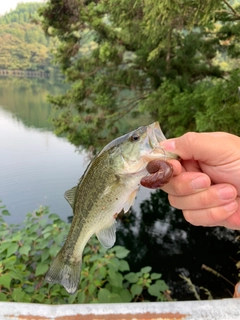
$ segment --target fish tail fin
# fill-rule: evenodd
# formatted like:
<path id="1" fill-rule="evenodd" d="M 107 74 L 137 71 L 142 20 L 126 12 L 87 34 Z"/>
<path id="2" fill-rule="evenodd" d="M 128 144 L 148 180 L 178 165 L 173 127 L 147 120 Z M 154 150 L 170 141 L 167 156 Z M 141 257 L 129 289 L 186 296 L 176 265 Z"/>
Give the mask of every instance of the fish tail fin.
<path id="1" fill-rule="evenodd" d="M 82 263 L 82 260 L 75 264 L 71 264 L 71 262 L 70 261 L 64 262 L 63 258 L 62 260 L 61 252 L 59 252 L 59 253 L 54 259 L 48 271 L 45 276 L 45 280 L 49 283 L 53 283 L 54 284 L 58 283 L 62 284 L 68 293 L 73 294 L 77 291 L 80 280 L 80 275 Z"/>

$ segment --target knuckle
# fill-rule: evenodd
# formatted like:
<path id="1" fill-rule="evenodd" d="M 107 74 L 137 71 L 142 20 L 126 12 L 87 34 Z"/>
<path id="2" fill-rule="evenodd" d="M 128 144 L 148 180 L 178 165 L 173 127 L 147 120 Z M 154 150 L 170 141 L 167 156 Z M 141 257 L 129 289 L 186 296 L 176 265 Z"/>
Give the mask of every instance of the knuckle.
<path id="1" fill-rule="evenodd" d="M 192 194 L 195 193 L 195 192 L 192 187 L 191 182 L 192 179 L 190 179 L 188 173 L 186 172 L 182 172 L 181 174 L 177 176 L 172 178 L 170 182 L 171 182 L 172 189 L 175 195 L 180 196 L 187 196 Z"/>
<path id="2" fill-rule="evenodd" d="M 199 195 L 199 207 L 201 208 L 205 208 L 212 204 L 212 199 L 210 198 L 208 193 L 204 192 L 200 192 Z"/>
<path id="3" fill-rule="evenodd" d="M 178 196 L 181 196 L 185 194 L 187 189 L 188 189 L 188 185 L 187 181 L 184 181 L 187 179 L 184 179 L 184 175 L 182 173 L 181 177 L 177 176 L 172 178 L 171 181 L 172 186 L 174 194 Z"/>
<path id="4" fill-rule="evenodd" d="M 220 208 L 216 208 L 212 207 L 214 208 L 208 208 L 206 211 L 206 217 L 207 215 L 206 221 L 208 221 L 209 226 L 210 224 L 214 224 L 218 223 L 223 219 L 220 219 L 221 214 L 221 210 Z"/>
<path id="5" fill-rule="evenodd" d="M 185 133 L 182 137 L 186 142 L 189 148 L 191 148 L 191 147 L 196 140 L 198 133 L 192 132 L 189 132 Z"/>
<path id="6" fill-rule="evenodd" d="M 181 210 L 183 209 L 180 200 L 179 202 L 179 197 L 172 195 L 168 195 L 168 199 L 171 206 L 177 209 Z"/>
<path id="7" fill-rule="evenodd" d="M 170 195 L 169 193 L 168 198 L 170 205 L 176 208 L 177 202 L 176 201 L 176 197 L 172 195 Z"/>
<path id="8" fill-rule="evenodd" d="M 189 210 L 183 210 L 183 213 L 185 220 L 195 226 L 199 226 L 200 225 L 198 221 L 196 221 L 196 218 L 193 211 Z"/>

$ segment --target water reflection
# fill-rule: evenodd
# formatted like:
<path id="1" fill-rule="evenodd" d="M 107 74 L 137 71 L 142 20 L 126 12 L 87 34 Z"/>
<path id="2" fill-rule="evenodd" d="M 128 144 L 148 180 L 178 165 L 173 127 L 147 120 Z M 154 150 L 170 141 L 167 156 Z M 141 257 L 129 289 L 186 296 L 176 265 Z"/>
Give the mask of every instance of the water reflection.
<path id="1" fill-rule="evenodd" d="M 201 268 L 203 263 L 221 274 L 234 284 L 238 281 L 238 273 L 235 265 L 239 258 L 237 255 L 239 248 L 239 243 L 235 240 L 239 232 L 217 227 L 213 228 L 195 227 L 186 222 L 180 210 L 176 210 L 169 206 L 168 200 L 166 194 L 159 190 L 151 194 L 150 199 L 143 201 L 140 207 L 142 211 L 138 214 L 132 212 L 128 217 L 124 217 L 119 224 L 119 230 L 117 234 L 117 243 L 126 246 L 131 252 L 129 256 L 129 262 L 133 270 L 137 271 L 141 267 L 148 265 L 153 267 L 154 272 L 162 273 L 164 280 L 170 285 L 173 298 L 180 300 L 194 300 L 195 298 L 193 294 L 189 289 L 185 281 L 179 277 L 179 274 L 189 277 L 196 286 L 199 293 L 202 299 L 207 299 L 204 289 L 199 289 L 203 287 L 210 290 L 214 298 L 232 297 L 234 287 L 224 280 Z"/>
<path id="2" fill-rule="evenodd" d="M 0 78 L 0 105 L 6 110 L 10 112 L 18 119 L 28 127 L 34 127 L 40 129 L 47 129 L 52 131 L 53 127 L 49 119 L 55 115 L 57 111 L 51 107 L 50 103 L 47 102 L 47 96 L 50 94 L 56 95 L 62 93 L 64 89 L 64 85 L 60 81 L 54 81 L 38 78 L 34 79 L 24 78 Z"/>
<path id="3" fill-rule="evenodd" d="M 80 153 L 75 151 L 75 147 L 69 144 L 65 139 L 57 137 L 51 132 L 52 128 L 48 118 L 54 115 L 54 111 L 46 101 L 46 98 L 49 93 L 60 93 L 63 86 L 54 84 L 50 81 L 43 79 L 5 78 L 0 80 L 0 150 L 1 154 L 0 161 L 0 198 L 7 207 L 12 216 L 6 219 L 8 222 L 21 223 L 24 219 L 26 214 L 38 208 L 40 205 L 49 206 L 52 211 L 58 213 L 65 221 L 71 213 L 71 209 L 63 197 L 65 191 L 75 185 L 82 174 L 87 163 L 85 152 Z"/>
<path id="4" fill-rule="evenodd" d="M 49 206 L 52 211 L 57 213 L 65 220 L 72 214 L 72 210 L 67 202 L 64 198 L 64 192 L 77 184 L 89 161 L 86 152 L 78 150 L 65 139 L 57 137 L 51 132 L 53 130 L 49 118 L 54 117 L 56 111 L 51 106 L 47 101 L 47 94 L 61 94 L 65 89 L 62 84 L 46 79 L 0 78 L 0 150 L 1 154 L 0 161 L 0 198 L 13 216 L 7 218 L 8 222 L 20 223 L 24 220 L 26 213 L 37 209 L 40 205 Z M 147 198 L 150 190 L 142 189 L 138 195 L 138 199 L 135 206 L 136 210 L 140 201 Z"/>
<path id="5" fill-rule="evenodd" d="M 34 210 L 41 204 L 50 206 L 52 212 L 55 212 L 65 219 L 72 214 L 72 210 L 63 197 L 64 191 L 76 185 L 88 162 L 84 153 L 76 153 L 74 147 L 65 140 L 53 135 L 51 123 L 47 120 L 56 113 L 46 101 L 47 94 L 58 94 L 62 92 L 62 86 L 44 79 L 16 79 L 0 78 L 0 106 L 3 106 L 4 110 L 0 108 L 0 198 L 12 214 L 11 222 L 18 223 L 22 222 L 27 212 Z M 148 265 L 152 266 L 154 271 L 162 273 L 164 279 L 170 286 L 173 293 L 173 298 L 180 300 L 189 300 L 194 299 L 194 295 L 189 290 L 185 282 L 179 277 L 180 273 L 191 278 L 202 298 L 208 298 L 200 287 L 204 287 L 210 290 L 214 298 L 230 297 L 233 291 L 233 287 L 221 278 L 201 269 L 203 263 L 221 274 L 235 284 L 237 280 L 237 271 L 235 265 L 239 258 L 237 254 L 240 245 L 234 240 L 239 233 L 222 228 L 204 228 L 191 226 L 183 218 L 181 212 L 170 207 L 166 195 L 159 191 L 153 192 L 150 199 L 146 199 L 151 191 L 142 188 L 138 195 L 134 212 L 127 216 L 123 216 L 118 224 L 117 243 L 127 247 L 130 251 L 129 260 L 132 270 L 138 271 L 140 267 Z M 139 201 L 141 210 L 137 210 Z"/>

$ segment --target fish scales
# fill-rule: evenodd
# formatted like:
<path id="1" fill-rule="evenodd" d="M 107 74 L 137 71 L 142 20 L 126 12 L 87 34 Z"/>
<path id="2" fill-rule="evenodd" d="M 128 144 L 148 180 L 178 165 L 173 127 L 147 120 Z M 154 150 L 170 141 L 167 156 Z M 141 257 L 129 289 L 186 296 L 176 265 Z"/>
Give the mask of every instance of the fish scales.
<path id="1" fill-rule="evenodd" d="M 118 183 L 119 179 L 114 173 L 109 166 L 109 163 L 106 164 L 107 158 L 105 154 L 102 154 L 101 157 L 97 158 L 94 162 L 91 167 L 91 171 L 84 177 L 79 186 L 76 193 L 76 200 L 74 206 L 74 210 L 73 225 L 80 223 L 81 219 L 85 217 L 85 223 L 89 223 L 93 224 L 94 228 L 97 230 L 98 223 L 104 219 L 110 219 L 107 215 L 111 210 L 111 206 L 115 201 L 113 197 L 115 192 L 117 193 L 117 189 L 119 189 Z M 104 197 L 101 195 L 106 191 L 107 187 L 110 191 L 106 193 Z M 104 211 L 106 218 L 101 216 L 101 211 Z M 81 216 L 76 215 L 75 212 L 80 212 Z"/>
<path id="2" fill-rule="evenodd" d="M 89 165 L 84 173 L 77 186 L 65 192 L 65 197 L 73 209 L 73 220 L 66 241 L 58 254 L 54 259 L 45 277 L 46 281 L 50 283 L 59 283 L 63 285 L 67 291 L 72 294 L 76 292 L 79 284 L 82 261 L 82 255 L 85 245 L 93 234 L 96 234 L 102 245 L 108 248 L 114 245 L 116 237 L 116 215 L 122 211 L 127 212 L 133 203 L 137 192 L 139 188 L 141 179 L 148 174 L 146 167 L 149 162 L 155 159 L 165 160 L 177 158 L 177 155 L 165 151 L 160 147 L 160 142 L 165 139 L 158 122 L 156 122 L 148 126 L 143 126 L 129 133 L 110 142 L 93 160 Z"/>
<path id="3" fill-rule="evenodd" d="M 70 241 L 66 241 L 66 245 L 63 250 L 71 254 L 75 249 L 78 245 L 75 240 L 79 236 L 80 232 L 87 235 L 89 234 L 89 238 L 92 236 L 91 232 L 88 232 L 89 228 L 89 225 L 94 225 L 98 226 L 102 219 L 102 217 L 98 213 L 105 209 L 107 205 L 109 206 L 112 201 L 112 197 L 110 196 L 101 199 L 101 195 L 103 191 L 110 183 L 114 183 L 116 179 L 111 169 L 105 162 L 107 159 L 106 154 L 102 154 L 102 156 L 94 159 L 94 161 L 91 165 L 91 170 L 88 174 L 84 176 L 77 188 L 75 201 L 73 209 L 74 214 L 68 238 L 66 238 Z M 97 169 L 101 166 L 101 171 Z M 80 249 L 79 251 L 79 255 L 81 255 Z M 88 240 L 86 236 L 86 243 Z M 79 214 L 75 213 L 79 212 Z"/>

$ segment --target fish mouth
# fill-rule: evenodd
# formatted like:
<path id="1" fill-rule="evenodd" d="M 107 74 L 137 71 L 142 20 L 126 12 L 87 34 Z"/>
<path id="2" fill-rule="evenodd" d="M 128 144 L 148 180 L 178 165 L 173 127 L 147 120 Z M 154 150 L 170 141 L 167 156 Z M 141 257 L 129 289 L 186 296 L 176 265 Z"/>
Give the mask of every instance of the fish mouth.
<path id="1" fill-rule="evenodd" d="M 158 122 L 155 122 L 148 126 L 147 131 L 147 135 L 149 142 L 150 148 L 151 146 L 150 153 L 151 155 L 156 154 L 158 157 L 161 153 L 161 158 L 163 157 L 166 162 L 167 157 L 166 156 L 166 151 L 159 145 L 161 141 L 166 140 L 166 138 L 163 133 Z"/>
<path id="2" fill-rule="evenodd" d="M 148 146 L 148 152 L 149 150 L 146 160 L 150 161 L 157 158 L 167 161 L 169 159 L 177 159 L 178 157 L 176 154 L 165 151 L 160 145 L 160 141 L 161 142 L 167 139 L 166 138 L 163 133 L 159 124 L 159 122 L 154 122 L 147 127 L 147 135 L 146 139 L 147 139 L 146 143 Z"/>
<path id="3" fill-rule="evenodd" d="M 157 159 L 166 161 L 170 159 L 177 159 L 178 157 L 177 155 L 164 150 L 164 148 L 160 146 L 160 142 L 167 140 L 163 133 L 158 122 L 155 122 L 147 126 L 140 127 L 141 131 L 140 135 L 141 135 L 140 149 L 137 157 L 135 156 L 131 159 L 125 157 L 123 152 L 122 155 L 122 159 L 124 164 L 124 173 L 131 174 L 135 176 L 143 176 L 147 174 L 146 165 L 151 161 Z"/>
<path id="4" fill-rule="evenodd" d="M 159 124 L 159 122 L 155 122 L 153 123 L 147 127 L 147 133 L 149 138 L 149 142 L 152 147 L 153 148 L 157 147 L 161 141 L 167 140 L 163 133 Z"/>

